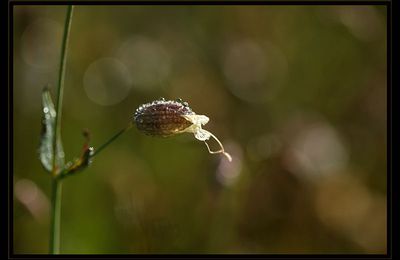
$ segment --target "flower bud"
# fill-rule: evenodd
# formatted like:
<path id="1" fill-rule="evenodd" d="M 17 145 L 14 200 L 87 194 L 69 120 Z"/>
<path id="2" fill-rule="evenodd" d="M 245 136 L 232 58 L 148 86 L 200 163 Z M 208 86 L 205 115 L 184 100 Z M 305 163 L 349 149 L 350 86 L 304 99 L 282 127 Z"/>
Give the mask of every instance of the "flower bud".
<path id="1" fill-rule="evenodd" d="M 232 159 L 230 155 L 224 151 L 223 145 L 221 143 L 213 134 L 206 130 L 202 129 L 202 125 L 205 125 L 210 119 L 204 115 L 197 115 L 192 111 L 187 102 L 183 102 L 180 98 L 176 101 L 166 101 L 163 99 L 158 100 L 142 105 L 135 111 L 133 119 L 138 129 L 148 135 L 166 137 L 185 132 L 189 132 L 194 134 L 195 138 L 201 141 L 204 141 L 210 153 L 222 153 L 231 161 Z M 214 138 L 220 146 L 222 148 L 217 151 L 211 151 L 209 146 L 206 141 L 211 137 Z"/>
<path id="2" fill-rule="evenodd" d="M 145 104 L 139 107 L 136 111 L 134 115 L 134 120 L 138 129 L 147 135 L 167 137 L 181 132 L 191 125 L 192 123 L 186 120 L 183 116 L 186 115 L 190 115 L 194 114 L 190 108 L 182 103 L 174 101 L 166 101 L 161 99 L 150 103 Z"/>

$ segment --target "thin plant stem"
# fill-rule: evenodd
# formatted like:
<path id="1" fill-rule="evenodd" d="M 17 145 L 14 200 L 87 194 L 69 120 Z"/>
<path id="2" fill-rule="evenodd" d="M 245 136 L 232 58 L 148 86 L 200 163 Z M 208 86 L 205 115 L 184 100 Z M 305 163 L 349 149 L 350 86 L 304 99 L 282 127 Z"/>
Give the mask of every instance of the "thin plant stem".
<path id="1" fill-rule="evenodd" d="M 61 122 L 62 108 L 63 94 L 65 77 L 68 48 L 69 38 L 71 26 L 71 22 L 73 13 L 73 8 L 74 8 L 71 4 L 69 7 L 68 5 L 67 15 L 65 25 L 61 51 L 61 59 L 60 63 L 59 74 L 57 96 L 56 107 L 57 111 L 55 120 L 56 130 L 59 136 L 61 132 Z"/>
<path id="2" fill-rule="evenodd" d="M 128 126 L 123 129 L 122 129 L 113 136 L 98 148 L 95 150 L 92 156 L 93 158 L 96 155 L 110 144 L 122 134 L 127 131 L 132 127 L 132 123 L 129 123 Z"/>
<path id="3" fill-rule="evenodd" d="M 52 198 L 51 205 L 52 209 L 51 214 L 51 220 L 50 241 L 50 253 L 53 254 L 59 254 L 60 252 L 60 225 L 62 192 L 62 182 L 59 178 L 54 178 L 52 181 L 52 192 L 51 194 Z"/>
<path id="4" fill-rule="evenodd" d="M 51 220 L 49 249 L 51 254 L 60 254 L 60 228 L 61 208 L 62 184 L 61 180 L 57 179 L 56 176 L 61 167 L 56 166 L 57 146 L 57 140 L 61 139 L 61 121 L 62 105 L 64 84 L 65 76 L 68 46 L 73 10 L 73 6 L 69 4 L 67 11 L 61 50 L 61 56 L 59 72 L 58 85 L 56 95 L 57 99 L 56 104 L 56 111 L 53 145 L 53 175 L 51 201 Z"/>
<path id="5" fill-rule="evenodd" d="M 114 141 L 121 135 L 132 127 L 132 123 L 129 123 L 129 125 L 123 129 L 120 130 L 97 149 L 90 155 L 91 158 L 98 154 L 101 151 L 109 145 Z M 56 175 L 55 179 L 60 181 L 66 177 L 71 176 L 71 172 L 70 172 L 68 167 L 66 168 L 64 168 L 60 173 Z"/>

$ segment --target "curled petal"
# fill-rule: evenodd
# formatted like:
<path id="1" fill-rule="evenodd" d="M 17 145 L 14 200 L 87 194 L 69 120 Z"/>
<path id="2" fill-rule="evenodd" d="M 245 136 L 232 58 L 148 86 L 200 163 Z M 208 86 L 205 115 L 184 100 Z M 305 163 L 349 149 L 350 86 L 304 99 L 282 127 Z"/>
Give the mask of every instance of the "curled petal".
<path id="1" fill-rule="evenodd" d="M 232 157 L 229 153 L 225 152 L 224 146 L 222 144 L 215 135 L 214 135 L 206 130 L 199 128 L 194 134 L 197 140 L 204 141 L 204 142 L 206 145 L 209 153 L 214 154 L 218 153 L 222 153 L 230 162 L 232 161 Z M 214 138 L 222 149 L 215 151 L 211 151 L 210 147 L 206 141 L 210 139 L 210 137 Z"/>
<path id="2" fill-rule="evenodd" d="M 183 115 L 183 117 L 187 120 L 193 124 L 182 131 L 183 132 L 189 132 L 194 133 L 194 135 L 197 140 L 204 141 L 208 149 L 209 153 L 214 154 L 221 153 L 226 156 L 229 161 L 232 161 L 232 158 L 229 153 L 225 152 L 224 148 L 221 142 L 210 132 L 202 128 L 201 126 L 206 124 L 209 120 L 210 119 L 206 116 L 202 115 L 191 114 L 189 115 Z M 210 139 L 210 137 L 213 137 L 217 142 L 221 148 L 221 149 L 216 151 L 212 151 L 206 141 Z"/>
<path id="3" fill-rule="evenodd" d="M 230 154 L 226 152 L 225 152 L 224 148 L 222 144 L 216 136 L 215 136 L 210 132 L 206 130 L 202 129 L 199 129 L 202 131 L 198 131 L 203 135 L 208 135 L 208 139 L 207 137 L 205 140 L 203 140 L 207 147 L 210 154 L 214 154 L 221 153 L 225 156 L 226 156 L 229 161 L 231 162 L 232 160 L 232 158 Z M 211 151 L 211 150 L 207 142 L 205 141 L 208 140 L 210 136 L 214 138 L 217 142 L 221 148 L 220 150 L 215 151 Z M 196 137 L 199 140 L 201 140 L 200 139 Z M 196 136 L 196 134 L 194 135 Z"/>
<path id="4" fill-rule="evenodd" d="M 199 128 L 198 128 L 196 132 L 194 134 L 196 139 L 201 140 L 199 141 L 204 141 L 209 140 L 210 136 L 211 136 L 209 132 L 203 129 Z"/>
<path id="5" fill-rule="evenodd" d="M 209 122 L 209 118 L 207 116 L 203 115 L 189 114 L 191 115 L 183 115 L 183 117 L 195 125 L 197 125 L 199 126 L 207 124 Z"/>

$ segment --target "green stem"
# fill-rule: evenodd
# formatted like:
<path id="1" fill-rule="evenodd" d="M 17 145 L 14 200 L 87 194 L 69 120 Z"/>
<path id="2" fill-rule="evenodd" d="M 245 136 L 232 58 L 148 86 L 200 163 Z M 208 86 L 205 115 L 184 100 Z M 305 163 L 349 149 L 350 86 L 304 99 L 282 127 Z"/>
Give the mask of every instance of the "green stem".
<path id="1" fill-rule="evenodd" d="M 51 205 L 52 209 L 51 216 L 51 220 L 50 241 L 50 253 L 53 254 L 59 254 L 60 252 L 60 226 L 61 208 L 62 184 L 61 180 L 60 180 L 56 178 L 52 180 L 52 193 L 51 200 L 52 198 Z"/>
<path id="2" fill-rule="evenodd" d="M 56 175 L 56 169 L 57 141 L 61 136 L 61 124 L 62 106 L 65 74 L 68 48 L 67 48 L 69 40 L 69 34 L 70 30 L 73 11 L 73 5 L 68 6 L 65 24 L 61 50 L 61 58 L 59 70 L 58 86 L 57 91 L 56 109 L 55 126 L 55 130 L 53 144 L 53 174 Z"/>
<path id="3" fill-rule="evenodd" d="M 61 165 L 57 166 L 56 163 L 56 156 L 58 156 L 57 150 L 57 140 L 61 140 L 61 122 L 62 106 L 64 83 L 66 67 L 68 45 L 73 11 L 73 6 L 68 6 L 63 37 L 61 51 L 61 57 L 58 82 L 56 108 L 55 126 L 53 144 L 53 175 L 51 201 L 51 216 L 50 239 L 49 246 L 51 254 L 59 254 L 60 250 L 60 228 L 61 206 L 62 184 L 60 180 L 56 178 L 57 175 L 61 169 Z"/>
<path id="4" fill-rule="evenodd" d="M 125 128 L 121 130 L 118 132 L 107 141 L 96 149 L 93 154 L 92 157 L 94 157 L 96 155 L 110 144 L 122 134 L 128 130 L 132 127 L 132 123 L 128 123 L 130 124 Z"/>
<path id="5" fill-rule="evenodd" d="M 91 158 L 98 154 L 101 151 L 114 141 L 121 135 L 132 127 L 132 123 L 128 123 L 130 124 L 125 128 L 121 130 L 114 135 L 103 144 L 97 149 L 94 151 L 92 155 L 90 155 Z M 71 169 L 67 167 L 63 169 L 62 170 L 59 174 L 58 173 L 54 179 L 60 180 L 64 179 L 64 178 L 72 175 L 72 174 L 78 172 L 76 171 L 71 172 L 70 170 Z M 82 160 L 82 157 L 79 159 Z"/>

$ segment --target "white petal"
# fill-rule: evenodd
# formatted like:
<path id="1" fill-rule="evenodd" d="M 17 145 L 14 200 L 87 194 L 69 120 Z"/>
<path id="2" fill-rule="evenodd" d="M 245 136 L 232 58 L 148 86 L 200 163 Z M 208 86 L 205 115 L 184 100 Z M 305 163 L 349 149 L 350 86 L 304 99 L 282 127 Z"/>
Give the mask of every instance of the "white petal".
<path id="1" fill-rule="evenodd" d="M 194 134 L 196 139 L 200 140 L 201 141 L 205 141 L 209 139 L 211 135 L 210 134 L 209 132 L 200 128 L 198 128 L 196 132 Z"/>
<path id="2" fill-rule="evenodd" d="M 191 124 L 193 125 L 191 125 L 185 129 L 181 131 L 181 133 L 186 132 L 192 133 L 196 133 L 197 132 L 199 127 L 195 125 Z"/>
<path id="3" fill-rule="evenodd" d="M 203 115 L 197 115 L 196 123 L 197 122 L 199 124 L 204 125 L 208 123 L 209 122 L 209 118 L 207 116 Z"/>
<path id="4" fill-rule="evenodd" d="M 192 123 L 199 126 L 204 125 L 207 123 L 208 123 L 209 119 L 207 116 L 203 115 L 198 115 L 195 114 L 191 115 L 183 115 L 183 117 Z"/>

